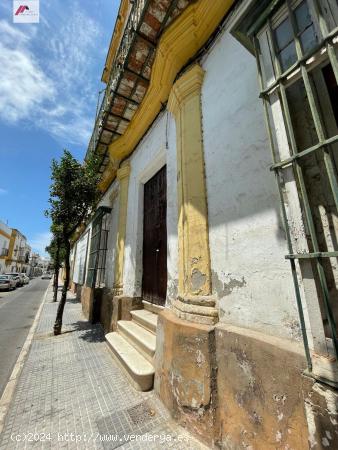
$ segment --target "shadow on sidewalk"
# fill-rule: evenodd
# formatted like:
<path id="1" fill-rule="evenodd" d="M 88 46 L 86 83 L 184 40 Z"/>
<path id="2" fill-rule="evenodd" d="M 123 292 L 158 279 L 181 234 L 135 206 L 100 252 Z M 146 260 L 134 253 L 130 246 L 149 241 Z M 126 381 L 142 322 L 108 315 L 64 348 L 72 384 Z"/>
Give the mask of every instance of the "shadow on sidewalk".
<path id="1" fill-rule="evenodd" d="M 97 343 L 98 342 L 104 342 L 105 340 L 104 333 L 102 328 L 100 324 L 91 324 L 85 321 L 78 321 L 67 325 L 72 328 L 61 333 L 61 335 L 74 332 L 79 332 L 79 338 L 87 342 Z"/>

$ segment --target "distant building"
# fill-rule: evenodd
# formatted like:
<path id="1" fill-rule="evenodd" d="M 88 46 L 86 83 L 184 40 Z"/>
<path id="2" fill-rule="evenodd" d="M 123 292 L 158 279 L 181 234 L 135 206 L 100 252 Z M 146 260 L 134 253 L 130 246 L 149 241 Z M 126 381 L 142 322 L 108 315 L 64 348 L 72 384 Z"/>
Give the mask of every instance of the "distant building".
<path id="1" fill-rule="evenodd" d="M 30 271 L 31 248 L 27 241 L 27 239 L 18 229 L 12 228 L 0 221 L 0 273 L 10 272 L 29 273 Z"/>
<path id="2" fill-rule="evenodd" d="M 6 266 L 5 262 L 7 257 L 8 257 L 9 247 L 11 237 L 12 229 L 2 222 L 0 220 L 0 273 L 4 273 L 6 270 L 5 271 Z"/>
<path id="3" fill-rule="evenodd" d="M 31 276 L 39 276 L 44 272 L 48 270 L 50 265 L 50 260 L 47 258 L 42 257 L 37 253 L 32 253 L 30 257 L 30 269 L 28 275 Z"/>

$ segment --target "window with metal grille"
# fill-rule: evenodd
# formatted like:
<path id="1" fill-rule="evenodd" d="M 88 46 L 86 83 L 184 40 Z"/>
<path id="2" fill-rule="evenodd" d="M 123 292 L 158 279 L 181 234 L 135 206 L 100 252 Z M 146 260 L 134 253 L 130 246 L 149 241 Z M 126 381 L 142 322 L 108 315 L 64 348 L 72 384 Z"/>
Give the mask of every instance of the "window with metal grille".
<path id="1" fill-rule="evenodd" d="M 272 150 L 273 164 L 271 168 L 276 176 L 282 208 L 289 253 L 286 258 L 290 260 L 309 370 L 313 369 L 313 353 L 334 358 L 337 364 L 338 348 L 337 338 L 338 308 L 338 93 L 338 0 L 264 0 L 260 2 L 252 2 L 252 7 L 233 32 L 248 48 L 253 48 L 256 56 L 265 117 Z M 304 314 L 304 295 L 308 311 Z M 311 331 L 310 345 L 308 331 L 309 327 Z"/>
<path id="2" fill-rule="evenodd" d="M 88 269 L 86 283 L 87 287 L 103 287 L 105 283 L 105 270 L 107 247 L 111 208 L 100 207 L 97 211 L 92 224 L 92 231 L 90 248 Z"/>

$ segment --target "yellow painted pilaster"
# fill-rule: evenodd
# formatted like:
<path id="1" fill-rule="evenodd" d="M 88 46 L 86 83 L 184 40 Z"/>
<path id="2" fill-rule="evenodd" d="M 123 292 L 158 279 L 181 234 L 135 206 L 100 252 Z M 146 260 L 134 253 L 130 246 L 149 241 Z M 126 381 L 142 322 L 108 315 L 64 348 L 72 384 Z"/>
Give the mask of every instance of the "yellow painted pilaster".
<path id="1" fill-rule="evenodd" d="M 169 98 L 168 107 L 175 117 L 176 122 L 177 144 L 178 179 L 178 193 L 179 221 L 178 226 L 179 248 L 179 294 L 184 297 L 190 295 L 207 296 L 211 294 L 210 258 L 208 231 L 208 218 L 204 161 L 201 115 L 201 90 L 204 74 L 203 68 L 196 64 L 181 76 L 174 85 Z"/>
<path id="2" fill-rule="evenodd" d="M 117 171 L 117 177 L 120 186 L 119 193 L 119 210 L 118 227 L 116 247 L 115 264 L 114 287 L 115 294 L 118 295 L 122 294 L 123 290 L 123 277 L 124 255 L 127 217 L 128 197 L 128 193 L 130 170 L 130 164 L 127 160 Z"/>
<path id="3" fill-rule="evenodd" d="M 10 238 L 8 255 L 5 261 L 5 264 L 8 265 L 11 263 L 13 256 L 14 249 L 17 233 L 18 232 L 14 229 L 12 229 L 12 233 Z"/>

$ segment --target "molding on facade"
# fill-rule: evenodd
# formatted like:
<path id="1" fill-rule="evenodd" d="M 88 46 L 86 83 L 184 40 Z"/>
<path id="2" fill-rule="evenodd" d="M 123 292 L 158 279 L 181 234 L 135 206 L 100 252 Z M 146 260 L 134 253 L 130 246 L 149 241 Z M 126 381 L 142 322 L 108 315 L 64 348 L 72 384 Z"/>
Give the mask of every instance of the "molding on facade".
<path id="1" fill-rule="evenodd" d="M 109 148 L 109 155 L 114 164 L 130 155 L 144 135 L 168 98 L 176 76 L 184 66 L 197 52 L 205 43 L 212 34 L 232 5 L 235 0 L 199 0 L 198 2 L 189 6 L 168 28 L 163 34 L 157 49 L 149 87 L 144 99 L 129 125 L 124 135 L 112 143 Z M 104 191 L 109 187 L 115 176 L 114 170 L 111 174 L 108 167 L 103 176 L 104 181 L 100 187 Z"/>
<path id="2" fill-rule="evenodd" d="M 215 307 L 215 299 L 210 298 L 212 293 L 207 200 L 202 129 L 201 90 L 205 71 L 196 63 L 184 73 L 175 83 L 169 97 L 168 108 L 175 116 L 177 137 L 178 191 L 178 230 L 179 252 L 179 276 L 178 297 L 173 304 L 175 311 L 179 317 L 199 323 L 212 324 L 217 321 L 218 313 Z"/>
<path id="3" fill-rule="evenodd" d="M 121 295 L 123 292 L 123 283 L 124 261 L 125 242 L 128 202 L 128 198 L 129 178 L 131 169 L 129 161 L 125 161 L 117 172 L 117 178 L 119 181 L 120 186 L 119 193 L 119 207 L 118 228 L 116 246 L 116 251 L 114 275 L 114 284 L 113 289 L 114 295 Z"/>
<path id="4" fill-rule="evenodd" d="M 6 265 L 9 265 L 12 261 L 13 252 L 14 250 L 15 242 L 17 234 L 17 230 L 13 229 L 12 232 L 12 234 L 10 238 L 9 248 L 8 252 L 8 256 L 6 259 Z"/>
<path id="5" fill-rule="evenodd" d="M 11 235 L 7 234 L 7 233 L 0 229 L 0 235 L 4 236 L 5 238 L 10 239 L 11 237 Z"/>

